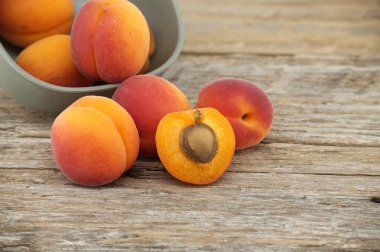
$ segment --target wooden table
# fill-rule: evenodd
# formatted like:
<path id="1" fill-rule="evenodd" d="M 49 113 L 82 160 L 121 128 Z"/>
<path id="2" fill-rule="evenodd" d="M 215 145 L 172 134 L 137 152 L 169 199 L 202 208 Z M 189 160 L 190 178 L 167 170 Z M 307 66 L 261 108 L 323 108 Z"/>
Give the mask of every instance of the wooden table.
<path id="1" fill-rule="evenodd" d="M 209 186 L 198 187 L 180 183 L 169 175 L 158 160 L 139 160 L 133 169 L 116 182 L 106 187 L 92 189 L 73 185 L 61 174 L 52 157 L 49 136 L 51 124 L 54 118 L 21 106 L 0 88 L 0 251 L 60 251 L 64 250 L 161 251 L 246 251 L 259 250 L 296 251 L 310 250 L 374 251 L 380 248 L 380 2 L 376 0 L 329 0 L 319 1 L 297 0 L 181 0 L 180 4 L 186 26 L 186 42 L 182 55 L 165 76 L 181 88 L 194 105 L 201 86 L 214 79 L 224 77 L 239 77 L 254 81 L 267 91 L 274 104 L 276 114 L 272 130 L 266 139 L 256 147 L 237 152 L 228 171 L 222 179 Z"/>

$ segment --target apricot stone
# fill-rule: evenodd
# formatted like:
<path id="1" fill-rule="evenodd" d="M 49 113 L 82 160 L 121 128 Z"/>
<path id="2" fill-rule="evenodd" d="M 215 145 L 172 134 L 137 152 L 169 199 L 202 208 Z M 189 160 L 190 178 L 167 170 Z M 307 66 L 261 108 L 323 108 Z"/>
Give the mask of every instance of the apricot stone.
<path id="1" fill-rule="evenodd" d="M 225 79 L 216 80 L 206 85 L 201 91 L 198 97 L 196 107 L 200 108 L 207 107 L 213 107 L 220 111 L 229 121 L 233 127 L 236 139 L 236 149 L 244 149 L 257 144 L 265 138 L 271 128 L 273 117 L 273 109 L 271 101 L 265 92 L 256 85 L 248 81 L 240 79 L 227 78 Z"/>
<path id="2" fill-rule="evenodd" d="M 140 138 L 140 154 L 147 157 L 153 157 L 157 156 L 155 140 L 156 131 L 158 124 L 163 117 L 169 113 L 186 110 L 190 108 L 189 102 L 180 89 L 168 81 L 160 77 L 151 75 L 136 75 L 123 82 L 116 90 L 112 98 L 128 111 L 136 124 Z"/>
<path id="3" fill-rule="evenodd" d="M 74 22 L 72 30 L 72 51 L 75 63 L 80 71 L 86 76 L 94 81 L 101 80 L 110 83 L 122 82 L 129 77 L 137 74 L 142 68 L 148 57 L 150 40 L 149 28 L 144 16 L 138 8 L 130 2 L 125 0 L 89 0 L 80 10 Z"/>
<path id="4" fill-rule="evenodd" d="M 0 0 L 0 36 L 16 46 L 25 47 L 41 39 L 52 35 L 68 33 L 70 31 L 74 16 L 73 0 Z"/>
<path id="5" fill-rule="evenodd" d="M 95 96 L 88 96 L 80 99 L 74 103 L 61 113 L 55 120 L 52 126 L 51 135 L 51 144 L 54 157 L 63 174 L 72 181 L 77 184 L 87 186 L 100 186 L 111 182 L 120 177 L 122 173 L 129 169 L 135 161 L 137 156 L 139 143 L 137 129 L 132 119 L 129 115 L 120 105 L 108 98 Z"/>
<path id="6" fill-rule="evenodd" d="M 180 140 L 180 144 L 182 149 L 188 156 L 188 157 L 197 162 L 202 163 L 206 163 L 212 160 L 215 156 L 217 152 L 218 148 L 218 142 L 215 134 L 213 130 L 207 125 L 203 123 L 197 122 L 196 121 L 195 125 L 191 125 L 184 129 L 182 136 Z"/>
<path id="7" fill-rule="evenodd" d="M 61 34 L 45 38 L 34 43 L 23 50 L 17 57 L 16 62 L 18 65 L 30 74 L 39 79 L 52 84 L 69 87 L 81 87 L 93 85 L 93 82 L 85 77 L 79 72 L 74 64 L 71 53 L 70 44 L 70 36 Z"/>

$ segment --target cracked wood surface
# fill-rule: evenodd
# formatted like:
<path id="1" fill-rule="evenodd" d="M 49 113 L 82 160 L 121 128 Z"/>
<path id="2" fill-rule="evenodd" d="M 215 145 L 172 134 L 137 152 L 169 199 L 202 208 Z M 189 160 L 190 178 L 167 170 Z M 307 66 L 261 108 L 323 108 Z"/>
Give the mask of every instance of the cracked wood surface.
<path id="1" fill-rule="evenodd" d="M 194 105 L 201 87 L 211 80 L 222 77 L 238 77 L 252 80 L 267 91 L 275 107 L 275 118 L 271 132 L 265 140 L 256 147 L 237 152 L 226 174 L 217 182 L 209 186 L 197 187 L 181 183 L 170 177 L 158 160 L 139 159 L 134 168 L 109 186 L 94 189 L 75 186 L 60 173 L 51 155 L 49 134 L 53 117 L 29 109 L 17 103 L 0 88 L 0 251 L 59 251 L 66 250 L 97 251 L 187 251 L 191 250 L 212 251 L 240 251 L 257 250 L 280 251 L 321 251 L 332 250 L 355 251 L 377 251 L 380 247 L 380 112 L 380 1 L 334 0 L 330 1 L 248 0 L 229 1 L 221 0 L 181 0 L 180 4 L 186 26 L 186 42 L 182 55 L 164 76 L 182 89 Z"/>

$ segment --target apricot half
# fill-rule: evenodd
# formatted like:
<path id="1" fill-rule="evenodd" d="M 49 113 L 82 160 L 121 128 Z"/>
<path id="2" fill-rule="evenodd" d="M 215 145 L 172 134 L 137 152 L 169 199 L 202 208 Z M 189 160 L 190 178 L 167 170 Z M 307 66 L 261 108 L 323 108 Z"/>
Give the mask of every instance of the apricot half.
<path id="1" fill-rule="evenodd" d="M 235 138 L 232 126 L 224 116 L 215 109 L 211 108 L 198 109 L 171 113 L 165 116 L 159 123 L 156 134 L 156 141 L 157 151 L 160 159 L 167 170 L 171 175 L 180 180 L 187 183 L 200 185 L 209 184 L 215 181 L 223 175 L 232 160 L 235 148 Z"/>

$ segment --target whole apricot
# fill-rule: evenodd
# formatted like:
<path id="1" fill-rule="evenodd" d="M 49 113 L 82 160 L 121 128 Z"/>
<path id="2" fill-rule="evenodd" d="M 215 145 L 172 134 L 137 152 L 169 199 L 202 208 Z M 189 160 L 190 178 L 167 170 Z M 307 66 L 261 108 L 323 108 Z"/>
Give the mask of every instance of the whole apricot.
<path id="1" fill-rule="evenodd" d="M 211 108 L 198 109 L 172 113 L 168 114 L 161 120 L 157 129 L 156 137 L 157 149 L 158 155 L 164 166 L 172 176 L 184 182 L 201 185 L 211 183 L 215 181 L 223 175 L 230 163 L 234 153 L 235 147 L 235 139 L 233 130 L 227 119 L 219 112 L 215 109 Z"/>
<path id="2" fill-rule="evenodd" d="M 138 8 L 130 2 L 125 0 L 89 0 L 80 10 L 74 22 L 72 30 L 72 50 L 74 61 L 78 68 L 84 75 L 93 80 L 102 80 L 109 83 L 121 82 L 129 77 L 137 74 L 142 68 L 148 57 L 150 42 L 149 28 L 144 16 Z"/>
<path id="3" fill-rule="evenodd" d="M 52 84 L 69 87 L 81 87 L 93 85 L 93 82 L 85 77 L 79 72 L 74 64 L 71 53 L 70 42 L 70 36 L 68 35 L 58 34 L 60 35 L 54 35 L 40 40 L 32 44 L 23 50 L 17 57 L 16 62 L 18 65 L 30 74 L 39 79 Z"/>
<path id="4" fill-rule="evenodd" d="M 157 157 L 155 139 L 156 131 L 158 124 L 163 117 L 169 113 L 173 112 L 186 110 L 190 108 L 190 104 L 186 97 L 178 87 L 166 80 L 160 77 L 152 75 L 136 75 L 125 80 L 116 90 L 112 98 L 128 111 L 136 124 L 140 138 L 140 154 L 147 157 Z"/>
<path id="5" fill-rule="evenodd" d="M 256 85 L 246 80 L 230 78 L 216 80 L 206 85 L 200 92 L 196 106 L 197 108 L 208 107 L 213 107 L 220 111 L 229 121 L 233 127 L 236 139 L 236 149 L 244 149 L 257 144 L 266 137 L 271 127 L 273 118 L 273 109 L 271 101 L 266 93 Z"/>
<path id="6" fill-rule="evenodd" d="M 51 144 L 54 157 L 63 174 L 72 181 L 77 184 L 87 186 L 99 186 L 112 182 L 118 178 L 133 165 L 137 157 L 139 142 L 138 133 L 135 125 L 131 117 L 122 107 L 112 100 L 108 98 L 96 96 L 86 96 L 75 102 L 60 114 L 55 120 L 52 126 L 51 133 Z"/>
<path id="7" fill-rule="evenodd" d="M 73 0 L 0 0 L 0 36 L 16 46 L 25 47 L 39 40 L 52 35 L 68 33 L 70 31 L 74 16 Z"/>

